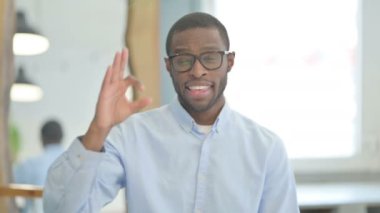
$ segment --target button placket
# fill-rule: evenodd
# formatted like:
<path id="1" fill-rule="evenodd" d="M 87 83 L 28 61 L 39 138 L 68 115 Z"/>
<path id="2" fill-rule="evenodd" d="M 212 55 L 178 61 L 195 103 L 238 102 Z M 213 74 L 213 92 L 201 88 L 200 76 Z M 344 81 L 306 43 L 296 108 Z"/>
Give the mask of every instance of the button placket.
<path id="1" fill-rule="evenodd" d="M 212 134 L 211 132 L 205 139 L 203 143 L 202 144 L 201 153 L 199 163 L 197 178 L 196 192 L 194 213 L 200 213 L 203 211 L 205 199 L 205 195 L 207 191 L 207 176 L 209 163 L 210 143 L 210 137 Z"/>

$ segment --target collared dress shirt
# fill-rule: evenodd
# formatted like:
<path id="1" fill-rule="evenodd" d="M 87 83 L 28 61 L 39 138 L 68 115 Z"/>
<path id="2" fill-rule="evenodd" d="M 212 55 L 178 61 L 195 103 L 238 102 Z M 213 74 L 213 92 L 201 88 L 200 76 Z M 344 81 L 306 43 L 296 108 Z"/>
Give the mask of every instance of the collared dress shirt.
<path id="1" fill-rule="evenodd" d="M 133 115 L 112 129 L 104 144 L 104 152 L 94 152 L 86 150 L 78 138 L 69 148 L 50 168 L 44 194 L 44 209 L 46 213 L 55 212 L 65 213 L 78 212 L 99 212 L 102 207 L 113 200 L 121 188 L 125 187 L 129 213 L 149 213 L 153 212 L 174 213 L 281 213 L 294 213 L 299 212 L 296 195 L 294 176 L 289 164 L 283 144 L 276 135 L 233 110 L 226 103 L 208 134 L 202 133 L 192 118 L 176 99 L 169 104 L 153 110 Z"/>

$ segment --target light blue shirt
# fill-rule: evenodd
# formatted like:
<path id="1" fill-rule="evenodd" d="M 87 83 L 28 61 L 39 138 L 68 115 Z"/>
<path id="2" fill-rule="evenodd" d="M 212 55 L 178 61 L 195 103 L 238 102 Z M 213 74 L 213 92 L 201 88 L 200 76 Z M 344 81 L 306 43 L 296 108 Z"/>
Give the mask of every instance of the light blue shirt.
<path id="1" fill-rule="evenodd" d="M 256 212 L 269 213 L 285 212 L 290 213 L 299 212 L 297 203 L 294 176 L 289 164 L 282 142 L 276 135 L 229 108 L 226 103 L 208 135 L 200 132 L 195 122 L 176 99 L 170 104 L 151 111 L 135 114 L 119 125 L 112 129 L 104 145 L 105 152 L 99 153 L 86 150 L 77 138 L 69 148 L 51 167 L 44 193 L 44 212 L 99 212 L 102 207 L 114 199 L 120 188 L 125 187 L 128 204 L 128 213 L 147 213 L 154 212 L 177 213 L 221 213 L 225 212 L 252 213 Z"/>
<path id="2" fill-rule="evenodd" d="M 50 166 L 57 158 L 59 156 L 65 151 L 63 147 L 59 144 L 51 144 L 44 147 L 43 153 L 35 157 L 30 158 L 15 166 L 13 171 L 14 175 L 14 182 L 16 183 L 37 185 L 38 186 L 42 186 L 45 184 L 45 180 Z M 42 212 L 42 208 L 34 202 L 32 202 L 37 200 L 30 199 L 26 199 L 25 204 L 21 209 L 21 212 L 25 213 L 34 212 Z"/>
<path id="3" fill-rule="evenodd" d="M 50 166 L 56 159 L 59 156 L 65 151 L 63 147 L 59 144 L 51 144 L 46 146 L 41 154 L 35 157 L 30 158 L 15 166 L 14 171 L 14 182 L 18 183 L 35 185 L 42 186 L 44 185 L 48 170 Z"/>

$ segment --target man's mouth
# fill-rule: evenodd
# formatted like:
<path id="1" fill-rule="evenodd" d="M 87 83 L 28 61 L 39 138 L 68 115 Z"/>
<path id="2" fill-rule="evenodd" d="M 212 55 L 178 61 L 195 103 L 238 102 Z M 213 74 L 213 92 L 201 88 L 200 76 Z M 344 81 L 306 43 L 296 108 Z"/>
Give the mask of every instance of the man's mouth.
<path id="1" fill-rule="evenodd" d="M 211 93 L 211 84 L 209 85 L 192 85 L 186 86 L 186 88 L 188 95 L 192 97 L 197 99 L 206 97 L 207 96 Z"/>
<path id="2" fill-rule="evenodd" d="M 187 88 L 187 89 L 192 90 L 206 90 L 210 88 L 210 86 L 190 86 L 188 87 Z"/>

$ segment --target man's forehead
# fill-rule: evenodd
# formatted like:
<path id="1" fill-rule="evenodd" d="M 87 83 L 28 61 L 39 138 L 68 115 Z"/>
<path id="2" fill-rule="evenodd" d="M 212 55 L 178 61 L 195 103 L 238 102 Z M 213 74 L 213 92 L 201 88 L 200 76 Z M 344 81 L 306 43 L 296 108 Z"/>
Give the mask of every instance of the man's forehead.
<path id="1" fill-rule="evenodd" d="M 213 26 L 208 26 L 210 27 L 192 27 L 184 29 L 179 30 L 179 29 L 174 31 L 173 33 L 173 37 L 174 37 L 179 34 L 180 34 L 195 33 L 193 32 L 197 33 L 201 31 L 207 31 L 211 33 L 215 32 L 219 32 L 217 28 Z"/>
<path id="2" fill-rule="evenodd" d="M 224 47 L 224 42 L 220 35 L 219 31 L 215 28 L 190 28 L 185 30 L 174 32 L 170 46 L 172 51 L 176 52 L 181 51 L 186 51 L 195 47 L 206 50 L 218 50 L 222 47 Z"/>

